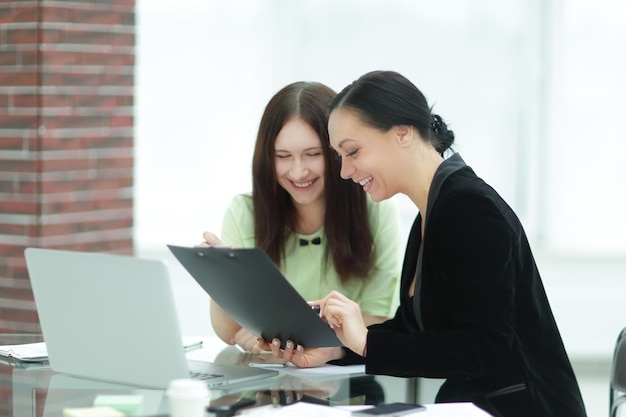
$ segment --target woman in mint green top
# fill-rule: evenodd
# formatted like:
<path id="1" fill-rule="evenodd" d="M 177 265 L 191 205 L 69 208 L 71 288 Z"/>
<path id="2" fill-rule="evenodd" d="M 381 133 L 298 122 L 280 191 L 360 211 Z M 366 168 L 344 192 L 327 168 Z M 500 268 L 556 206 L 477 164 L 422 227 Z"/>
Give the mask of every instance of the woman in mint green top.
<path id="1" fill-rule="evenodd" d="M 323 298 L 331 291 L 336 289 L 358 302 L 363 313 L 373 316 L 390 317 L 394 314 L 397 306 L 395 302 L 395 287 L 396 279 L 390 279 L 397 264 L 398 248 L 396 244 L 398 224 L 395 205 L 388 201 L 381 203 L 375 203 L 368 198 L 367 205 L 370 228 L 373 234 L 374 242 L 388 242 L 375 248 L 374 266 L 367 280 L 353 278 L 344 284 L 332 265 L 325 261 L 324 256 L 329 241 L 324 237 L 324 227 L 310 234 L 291 233 L 285 243 L 285 260 L 278 266 L 282 273 L 305 300 L 315 300 Z M 251 195 L 237 195 L 228 209 L 223 220 L 222 239 L 225 244 L 240 248 L 255 247 L 253 207 Z"/>
<path id="2" fill-rule="evenodd" d="M 397 290 L 400 267 L 399 219 L 396 207 L 392 202 L 375 203 L 362 193 L 359 184 L 343 180 L 339 176 L 340 162 L 330 148 L 327 127 L 327 108 L 336 93 L 322 83 L 296 82 L 285 87 L 275 94 L 267 105 L 261 120 L 252 163 L 253 185 L 252 195 L 237 195 L 225 214 L 221 240 L 209 232 L 204 232 L 205 244 L 224 244 L 236 247 L 262 247 L 294 288 L 307 300 L 320 299 L 333 289 L 358 302 L 366 324 L 380 323 L 391 317 L 398 305 Z M 216 334 L 226 342 L 253 352 L 259 351 L 257 336 L 242 328 L 211 300 L 211 321 Z"/>

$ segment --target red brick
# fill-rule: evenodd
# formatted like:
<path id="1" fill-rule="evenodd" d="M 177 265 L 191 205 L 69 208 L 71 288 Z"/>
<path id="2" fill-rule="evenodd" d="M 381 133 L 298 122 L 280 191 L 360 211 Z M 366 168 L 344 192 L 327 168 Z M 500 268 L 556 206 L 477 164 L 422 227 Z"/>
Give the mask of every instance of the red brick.
<path id="1" fill-rule="evenodd" d="M 96 200 L 94 203 L 95 209 L 100 210 L 127 209 L 133 209 L 133 201 L 127 197 L 121 197 L 117 199 Z M 131 221 L 132 223 L 132 218 L 129 218 Z"/>
<path id="2" fill-rule="evenodd" d="M 34 203 L 25 202 L 17 201 L 8 201 L 4 197 L 0 202 L 0 212 L 4 214 L 22 214 L 33 215 L 37 214 L 38 205 Z"/>
<path id="3" fill-rule="evenodd" d="M 38 102 L 38 96 L 35 94 L 28 94 L 14 93 L 12 96 L 12 105 L 19 108 L 23 107 L 28 108 L 37 107 L 39 103 Z"/>
<path id="4" fill-rule="evenodd" d="M 22 65 L 37 65 L 39 61 L 39 52 L 36 45 L 33 45 L 31 50 L 29 46 L 23 46 L 19 52 L 17 60 L 17 64 Z"/>
<path id="5" fill-rule="evenodd" d="M 119 66 L 132 68 L 134 64 L 135 60 L 134 54 L 130 53 L 92 52 L 71 52 L 59 50 L 45 50 L 41 52 L 42 60 L 42 64 L 47 65 L 83 65 L 96 66 L 100 65 L 105 66 Z"/>
<path id="6" fill-rule="evenodd" d="M 0 4 L 0 24 L 7 23 L 24 22 L 28 22 L 37 21 L 37 7 L 34 5 L 20 5 L 16 3 L 11 4 Z"/>
<path id="7" fill-rule="evenodd" d="M 60 36 L 60 43 L 78 44 L 99 45 L 131 46 L 135 46 L 135 36 L 133 33 L 113 32 L 92 31 L 80 30 L 70 30 L 61 31 Z"/>
<path id="8" fill-rule="evenodd" d="M 81 116 L 74 115 L 70 116 L 61 115 L 59 116 L 44 116 L 42 122 L 47 130 L 60 129 L 98 128 L 110 127 L 112 124 L 111 120 L 114 116 L 103 115 Z"/>
<path id="9" fill-rule="evenodd" d="M 37 74 L 35 71 L 27 70 L 21 70 L 3 69 L 3 71 L 0 71 L 0 86 L 16 87 L 17 86 L 36 86 L 38 82 Z"/>
<path id="10" fill-rule="evenodd" d="M 23 148 L 24 144 L 23 139 L 20 137 L 0 137 L 0 150 L 18 150 Z"/>
<path id="11" fill-rule="evenodd" d="M 134 251 L 132 240 L 128 239 L 111 240 L 113 239 L 104 241 L 83 243 L 69 243 L 63 246 L 64 249 L 69 250 L 91 252 L 115 253 L 127 255 L 133 255 Z"/>
<path id="12" fill-rule="evenodd" d="M 55 42 L 67 44 L 107 45 L 122 46 L 134 46 L 134 33 L 121 33 L 109 31 L 108 32 L 70 29 L 62 30 L 53 30 L 51 29 L 44 32 L 44 42 Z"/>
<path id="13" fill-rule="evenodd" d="M 91 160 L 87 159 L 61 159 L 57 160 L 42 160 L 41 165 L 42 170 L 49 172 L 55 171 L 59 172 L 64 171 L 87 170 L 94 168 L 94 164 Z"/>
<path id="14" fill-rule="evenodd" d="M 44 135 L 38 140 L 41 140 L 39 144 L 42 150 L 68 150 L 83 149 L 82 143 L 82 139 L 78 137 L 71 137 L 67 138 L 63 137 L 56 137 Z"/>
<path id="15" fill-rule="evenodd" d="M 35 310 L 16 309 L 4 308 L 0 308 L 0 320 L 8 320 L 18 322 L 23 322 L 38 323 L 38 317 Z M 2 294 L 2 298 L 14 298 L 13 292 L 9 290 L 6 294 Z M 28 293 L 30 298 L 25 298 L 25 300 L 31 301 L 35 302 L 33 300 L 32 290 L 29 290 Z"/>
<path id="16" fill-rule="evenodd" d="M 13 14 L 13 9 L 8 7 L 5 4 L 4 6 L 0 6 L 0 24 L 3 23 L 10 23 L 14 20 L 12 20 Z"/>
<path id="17" fill-rule="evenodd" d="M 82 87 L 89 86 L 93 87 L 112 86 L 134 86 L 134 78 L 133 74 L 115 74 L 105 73 L 71 72 L 53 71 L 47 70 L 42 75 L 42 85 L 49 85 L 57 87 L 68 86 L 78 86 Z"/>
<path id="18" fill-rule="evenodd" d="M 130 73 L 131 74 L 121 74 L 105 73 L 101 78 L 101 84 L 111 86 L 126 86 L 130 87 L 134 85 L 134 74 Z"/>
<path id="19" fill-rule="evenodd" d="M 24 252 L 25 246 L 15 245 L 0 244 L 0 262 L 6 262 L 6 259 L 24 257 Z"/>
<path id="20" fill-rule="evenodd" d="M 116 95 L 78 94 L 73 96 L 73 105 L 76 107 L 96 107 L 115 108 L 128 106 L 129 107 L 133 105 L 133 97 L 130 95 Z"/>
<path id="21" fill-rule="evenodd" d="M 63 138 L 65 137 L 43 136 L 42 139 L 42 148 L 53 150 L 75 150 L 80 149 L 117 148 L 128 149 L 133 147 L 133 137 L 105 136 L 92 136 L 75 137 Z"/>
<path id="22" fill-rule="evenodd" d="M 63 94 L 59 93 L 60 94 L 45 94 L 41 95 L 41 105 L 43 108 L 58 107 L 73 107 L 75 99 L 74 96 L 68 93 Z"/>
<path id="23" fill-rule="evenodd" d="M 0 223 L 0 234 L 13 235 L 25 235 L 27 231 L 27 227 L 24 225 L 16 225 Z"/>
<path id="24" fill-rule="evenodd" d="M 103 231 L 121 229 L 127 229 L 132 227 L 132 218 L 126 219 L 104 219 L 101 221 L 88 221 L 76 223 L 53 224 L 47 225 L 43 225 L 41 236 L 44 237 L 60 236 L 97 231 Z"/>
<path id="25" fill-rule="evenodd" d="M 4 193 L 27 194 L 31 194 L 37 192 L 37 183 L 33 181 L 29 181 L 25 180 L 24 181 L 16 180 L 12 180 L 8 181 L 0 180 L 0 193 Z"/>
<path id="26" fill-rule="evenodd" d="M 84 65 L 92 65 L 115 66 L 133 67 L 135 63 L 135 57 L 134 53 L 98 53 L 96 52 L 92 53 L 82 52 L 76 54 L 77 64 Z"/>
<path id="27" fill-rule="evenodd" d="M 82 10 L 76 10 L 74 13 L 74 22 L 79 23 L 109 24 L 116 25 L 123 25 L 134 26 L 135 22 L 134 13 L 130 12 L 108 11 Z"/>
<path id="28" fill-rule="evenodd" d="M 74 16 L 75 14 L 75 10 L 66 6 L 55 6 L 47 4 L 44 2 L 41 9 L 42 16 L 42 20 L 46 22 L 77 23 Z"/>
<path id="29" fill-rule="evenodd" d="M 0 115 L 0 129 L 37 129 L 37 121 L 36 117 L 32 116 L 10 115 Z"/>
<path id="30" fill-rule="evenodd" d="M 16 51 L 4 51 L 0 50 L 0 65 L 6 66 L 9 65 L 17 65 L 18 61 L 18 52 Z"/>
<path id="31" fill-rule="evenodd" d="M 83 146 L 91 148 L 121 148 L 125 149 L 133 147 L 133 143 L 134 141 L 132 137 L 127 137 L 107 136 L 103 137 L 97 136 L 92 136 L 90 137 L 86 137 L 82 139 Z"/>
<path id="32" fill-rule="evenodd" d="M 4 160 L 0 159 L 0 172 L 11 172 L 15 173 L 24 172 L 35 172 L 37 165 L 36 161 L 30 160 Z"/>
<path id="33" fill-rule="evenodd" d="M 29 28 L 9 29 L 5 30 L 6 38 L 4 43 L 9 44 L 36 44 L 38 41 L 36 24 L 37 23 L 33 22 L 33 27 Z"/>
<path id="34" fill-rule="evenodd" d="M 98 159 L 95 166 L 99 169 L 116 168 L 132 168 L 134 164 L 134 160 L 133 157 L 127 157 L 123 158 L 106 158 Z"/>
<path id="35" fill-rule="evenodd" d="M 127 116 L 123 115 L 118 115 L 120 116 L 113 116 L 110 120 L 109 128 L 110 127 L 116 128 L 121 127 L 132 127 L 134 124 L 134 120 L 132 115 Z"/>
<path id="36" fill-rule="evenodd" d="M 35 22 L 38 20 L 37 15 L 37 5 L 32 5 L 27 4 L 25 5 L 12 5 L 12 12 L 10 18 L 12 20 L 1 23 L 6 23 L 19 22 L 21 23 L 26 22 Z"/>

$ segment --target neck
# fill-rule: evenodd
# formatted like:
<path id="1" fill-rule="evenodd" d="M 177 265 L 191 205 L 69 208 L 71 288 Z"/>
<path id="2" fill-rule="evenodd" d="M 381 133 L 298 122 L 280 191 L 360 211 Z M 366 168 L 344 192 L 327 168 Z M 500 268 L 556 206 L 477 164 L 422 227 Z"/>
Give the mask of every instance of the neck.
<path id="1" fill-rule="evenodd" d="M 444 160 L 433 147 L 429 146 L 420 151 L 416 152 L 415 157 L 412 162 L 410 174 L 407 178 L 409 182 L 405 193 L 417 207 L 423 218 L 425 219 L 430 187 L 436 171 Z"/>
<path id="2" fill-rule="evenodd" d="M 311 234 L 322 228 L 324 224 L 325 214 L 325 208 L 324 201 L 321 199 L 310 204 L 302 205 L 296 204 L 295 206 L 297 214 L 297 219 L 296 232 L 303 234 Z"/>

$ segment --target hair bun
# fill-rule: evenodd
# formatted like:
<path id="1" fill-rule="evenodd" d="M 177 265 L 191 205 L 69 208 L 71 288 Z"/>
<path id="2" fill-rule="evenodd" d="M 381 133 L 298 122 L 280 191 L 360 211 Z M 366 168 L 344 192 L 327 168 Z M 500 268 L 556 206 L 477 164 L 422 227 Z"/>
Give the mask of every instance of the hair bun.
<path id="1" fill-rule="evenodd" d="M 451 147 L 455 139 L 453 131 L 448 129 L 447 125 L 440 116 L 436 114 L 432 114 L 431 128 L 435 139 L 436 145 L 436 149 L 439 153 L 443 155 L 443 153 Z"/>

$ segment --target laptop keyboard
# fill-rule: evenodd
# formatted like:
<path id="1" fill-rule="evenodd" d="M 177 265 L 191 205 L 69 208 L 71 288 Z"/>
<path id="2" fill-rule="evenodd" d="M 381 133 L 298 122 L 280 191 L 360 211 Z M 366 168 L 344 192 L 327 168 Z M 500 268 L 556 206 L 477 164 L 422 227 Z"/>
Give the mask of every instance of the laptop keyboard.
<path id="1" fill-rule="evenodd" d="M 203 380 L 208 380 L 216 378 L 223 377 L 224 375 L 213 373 L 202 372 L 194 371 L 189 371 L 190 377 L 194 379 Z"/>

